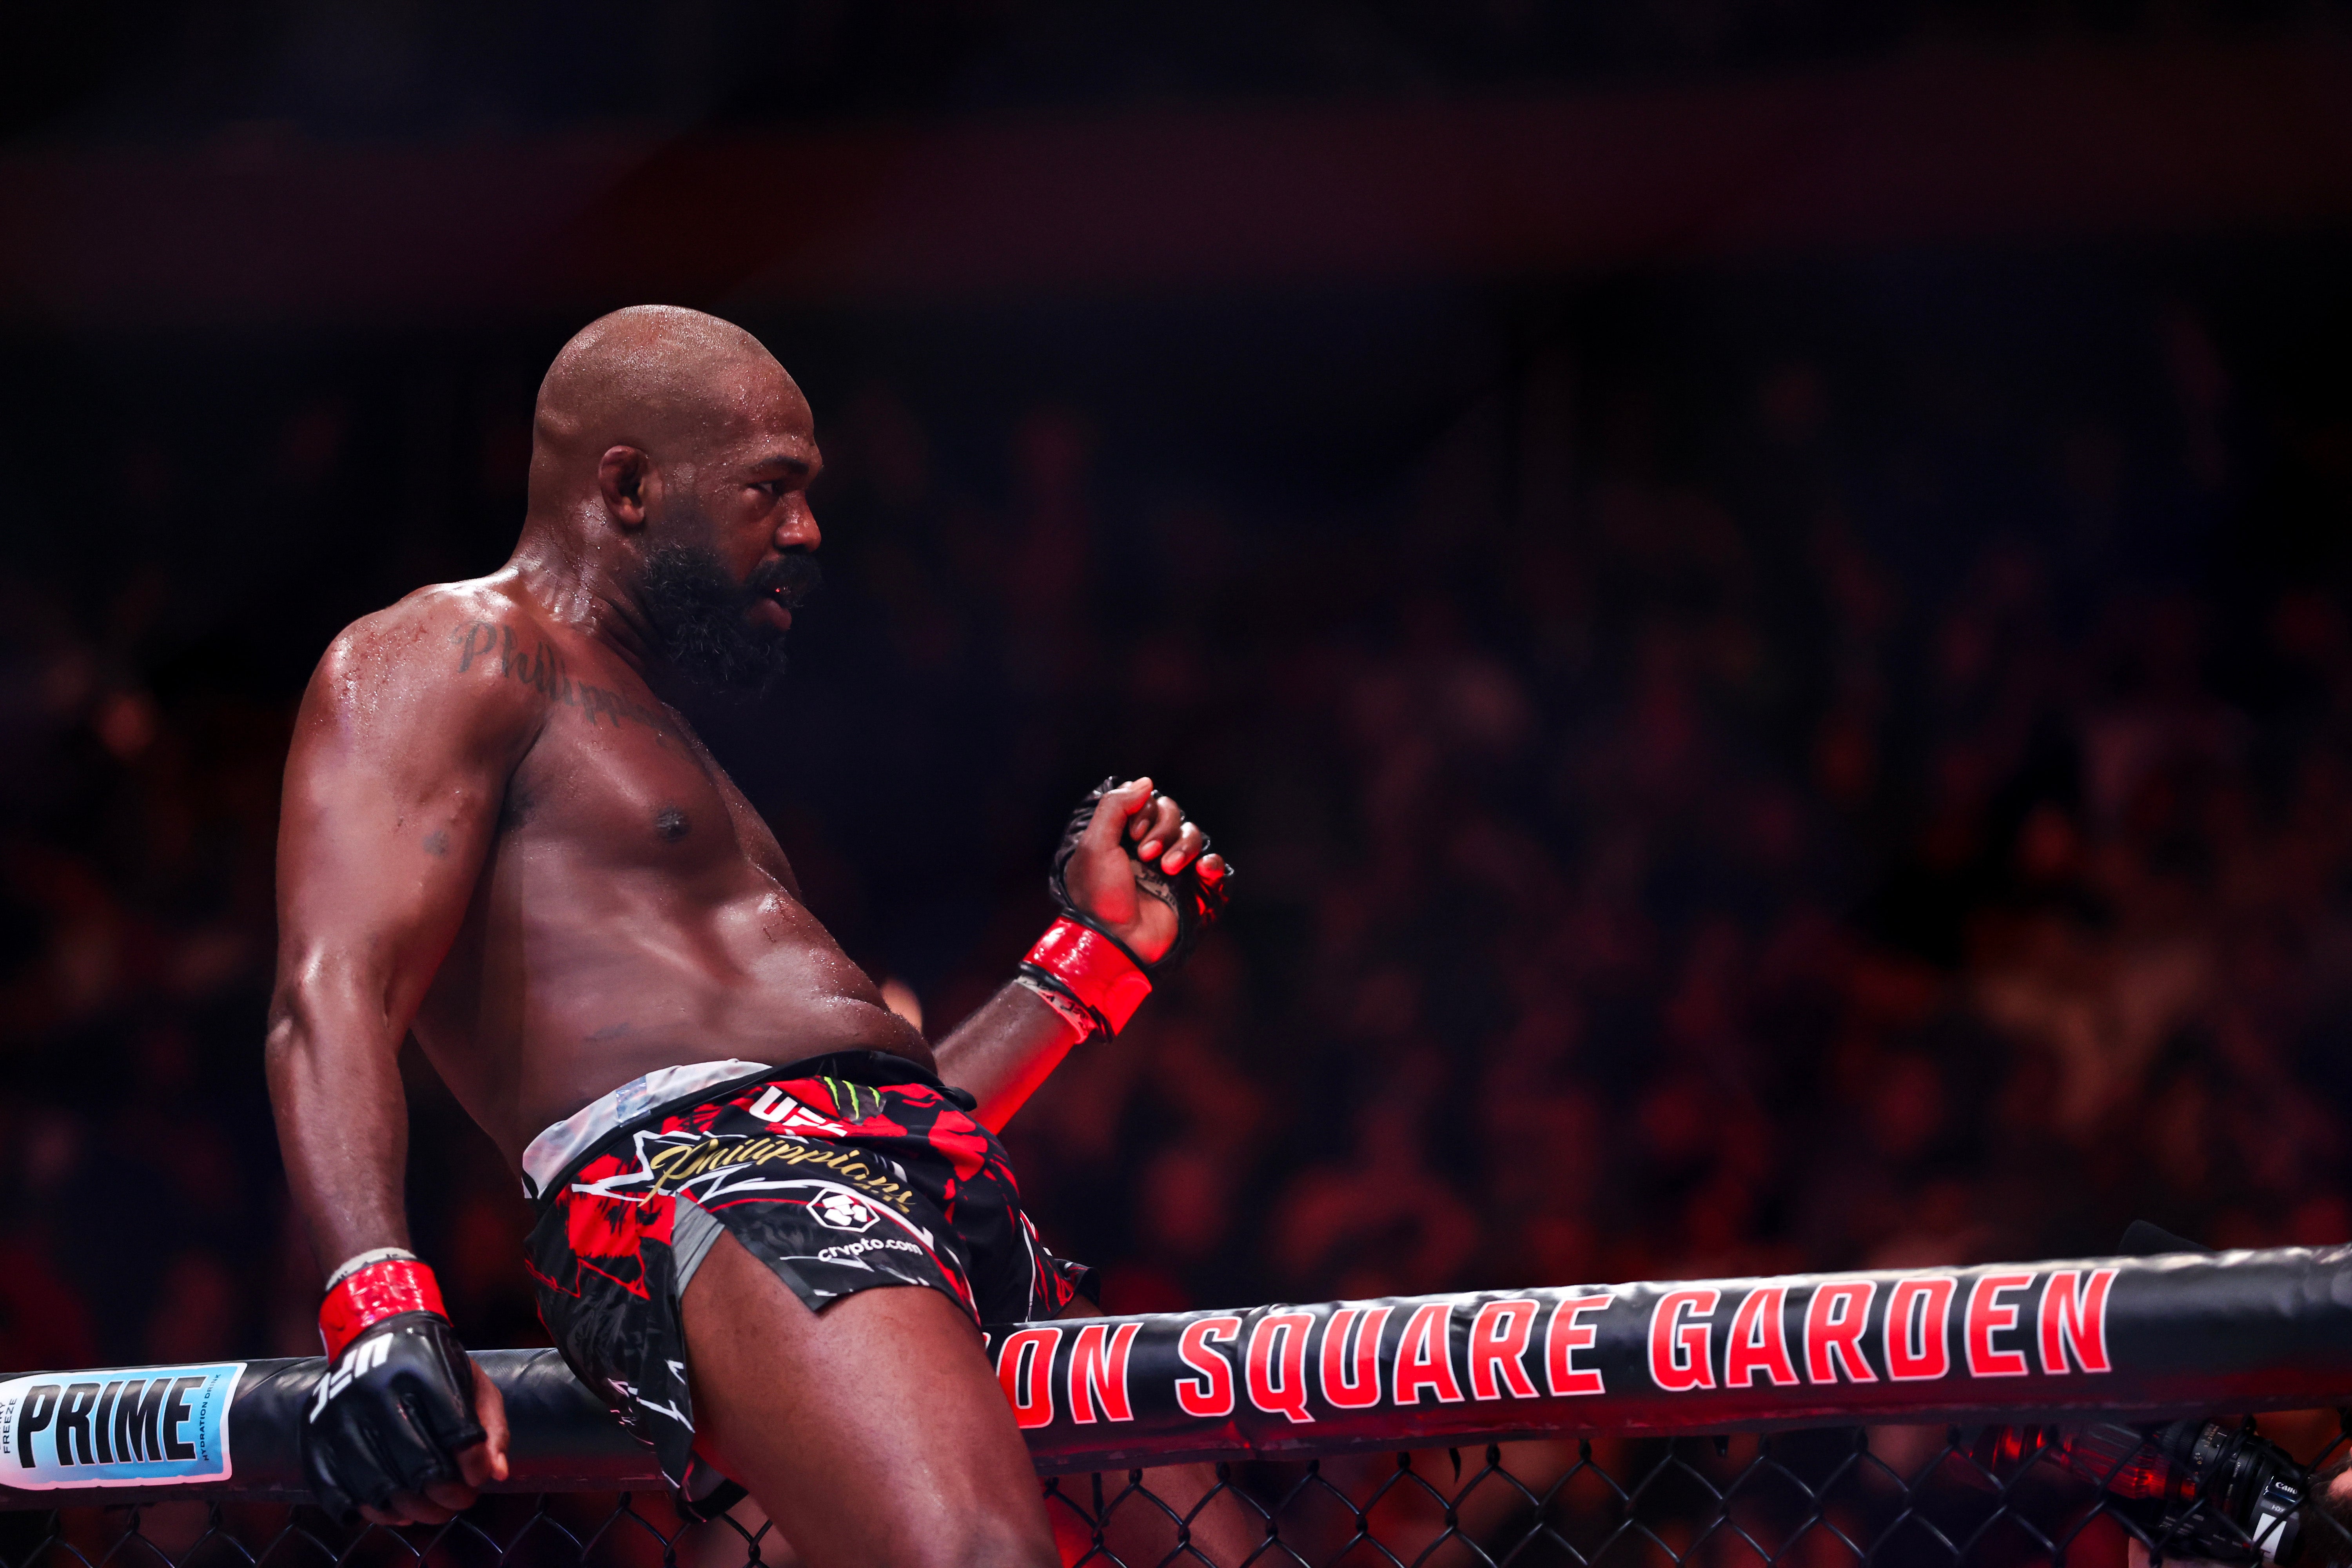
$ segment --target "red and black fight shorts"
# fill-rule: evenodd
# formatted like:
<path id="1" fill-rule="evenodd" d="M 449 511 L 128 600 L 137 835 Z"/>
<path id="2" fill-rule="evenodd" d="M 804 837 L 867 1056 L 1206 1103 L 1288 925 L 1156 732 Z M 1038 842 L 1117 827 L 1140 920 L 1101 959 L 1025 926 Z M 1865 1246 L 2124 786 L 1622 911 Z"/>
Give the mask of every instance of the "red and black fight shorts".
<path id="1" fill-rule="evenodd" d="M 816 1311 L 865 1289 L 919 1285 L 946 1294 L 978 1325 L 1051 1318 L 1090 1289 L 1089 1270 L 1045 1253 L 1025 1212 L 1003 1145 L 971 1115 L 974 1101 L 903 1058 L 865 1051 L 835 1053 L 761 1071 L 653 1109 L 607 1132 L 542 1192 L 526 1250 L 542 1321 L 569 1364 L 655 1452 L 672 1485 L 687 1490 L 694 1429 L 679 1302 L 688 1282 L 723 1228 Z"/>

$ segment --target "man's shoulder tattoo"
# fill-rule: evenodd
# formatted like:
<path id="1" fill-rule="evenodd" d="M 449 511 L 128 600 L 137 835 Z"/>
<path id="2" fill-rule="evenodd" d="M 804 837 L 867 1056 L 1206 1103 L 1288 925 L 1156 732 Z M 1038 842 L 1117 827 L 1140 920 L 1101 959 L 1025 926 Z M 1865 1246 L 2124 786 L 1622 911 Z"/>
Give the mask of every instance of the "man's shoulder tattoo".
<path id="1" fill-rule="evenodd" d="M 662 711 L 625 693 L 574 679 L 567 671 L 564 658 L 544 637 L 536 637 L 527 648 L 510 624 L 471 621 L 453 637 L 458 649 L 457 672 L 462 675 L 481 668 L 530 686 L 548 700 L 577 709 L 595 726 L 608 717 L 617 729 L 630 720 L 653 731 L 657 742 L 666 746 L 669 721 Z"/>

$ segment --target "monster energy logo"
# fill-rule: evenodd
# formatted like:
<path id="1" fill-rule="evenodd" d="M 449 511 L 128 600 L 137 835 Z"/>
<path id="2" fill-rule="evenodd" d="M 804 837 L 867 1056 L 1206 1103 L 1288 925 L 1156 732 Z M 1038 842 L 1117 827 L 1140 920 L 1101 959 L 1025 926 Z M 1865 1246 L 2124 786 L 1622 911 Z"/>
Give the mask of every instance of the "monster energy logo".
<path id="1" fill-rule="evenodd" d="M 879 1115 L 884 1108 L 884 1099 L 878 1091 L 867 1086 L 829 1077 L 821 1077 L 814 1080 L 824 1085 L 834 1104 L 836 1113 L 854 1122 L 864 1121 L 869 1116 Z"/>

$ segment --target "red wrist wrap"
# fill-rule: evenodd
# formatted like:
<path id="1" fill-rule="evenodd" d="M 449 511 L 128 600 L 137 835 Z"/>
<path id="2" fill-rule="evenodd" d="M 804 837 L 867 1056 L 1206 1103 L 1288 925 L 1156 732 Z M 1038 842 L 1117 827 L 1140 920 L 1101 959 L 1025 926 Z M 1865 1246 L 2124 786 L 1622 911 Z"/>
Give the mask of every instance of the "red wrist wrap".
<path id="1" fill-rule="evenodd" d="M 333 1362 L 356 1336 L 376 1322 L 400 1313 L 423 1310 L 447 1317 L 443 1299 L 433 1271 L 419 1260 L 395 1258 L 373 1263 L 341 1280 L 326 1295 L 320 1311 L 320 1331 L 328 1362 Z"/>
<path id="2" fill-rule="evenodd" d="M 1117 1035 L 1152 990 L 1151 981 L 1118 943 L 1096 931 L 1066 918 L 1054 922 L 1029 952 L 1025 962 L 1058 982 L 1066 992 L 1099 1017 L 1108 1032 Z"/>

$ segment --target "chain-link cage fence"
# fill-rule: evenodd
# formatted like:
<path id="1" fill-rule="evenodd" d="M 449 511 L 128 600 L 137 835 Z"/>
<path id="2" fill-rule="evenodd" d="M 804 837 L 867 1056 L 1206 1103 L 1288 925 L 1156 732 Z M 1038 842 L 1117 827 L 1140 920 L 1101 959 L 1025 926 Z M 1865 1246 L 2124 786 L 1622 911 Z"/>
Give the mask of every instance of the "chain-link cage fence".
<path id="1" fill-rule="evenodd" d="M 1065 1563 L 1092 1564 L 1470 1565 L 1871 1564 L 2122 1564 L 2138 1549 L 2147 1561 L 2280 1562 L 2299 1568 L 2352 1561 L 2352 1535 L 2317 1503 L 2319 1479 L 2346 1448 L 2346 1422 L 2331 1411 L 2273 1419 L 2284 1446 L 2227 1419 L 2146 1428 L 1812 1428 L 1766 1435 L 1591 1437 L 1066 1476 L 1043 1482 Z M 490 1497 L 445 1526 L 341 1526 L 313 1507 L 215 1498 L 0 1514 L 0 1568 L 383 1568 L 425 1561 L 439 1568 L 790 1568 L 799 1557 L 751 1502 L 708 1522 L 685 1517 L 665 1491 Z"/>
<path id="2" fill-rule="evenodd" d="M 1005 1325 L 985 1334 L 1006 1403 L 1029 1447 L 1065 1562 L 1108 1564 L 2119 1564 L 2141 1559 L 2352 1565 L 2329 1468 L 2345 1454 L 2352 1389 L 2352 1247 L 1433 1296 Z M 318 1359 L 44 1373 L 0 1381 L 0 1568 L 391 1568 L 429 1558 L 436 1568 L 791 1565 L 798 1555 L 749 1501 L 706 1521 L 680 1510 L 643 1440 L 656 1416 L 621 1385 L 590 1387 L 551 1350 L 476 1352 L 503 1398 L 513 1434 L 511 1488 L 446 1525 L 390 1530 L 337 1522 L 311 1504 L 299 1434 L 338 1385 Z"/>

